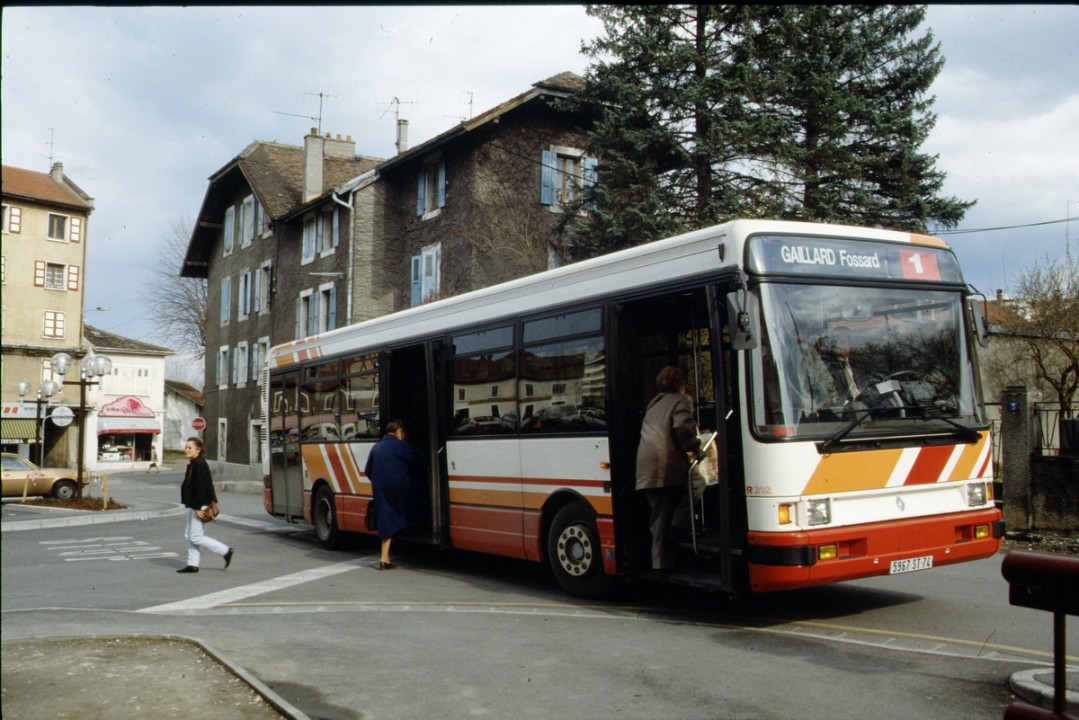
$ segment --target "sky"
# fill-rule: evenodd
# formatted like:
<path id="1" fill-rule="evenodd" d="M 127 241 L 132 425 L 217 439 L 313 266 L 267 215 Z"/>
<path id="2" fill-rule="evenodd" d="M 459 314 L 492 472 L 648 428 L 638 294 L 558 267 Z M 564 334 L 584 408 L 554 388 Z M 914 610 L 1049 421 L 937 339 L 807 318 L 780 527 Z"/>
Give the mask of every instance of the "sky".
<path id="1" fill-rule="evenodd" d="M 175 348 L 179 343 L 155 333 L 144 299 L 154 291 L 160 248 L 179 220 L 193 221 L 199 210 L 211 176 L 256 139 L 300 145 L 310 128 L 354 138 L 359 155 L 392 157 L 397 113 L 409 122 L 409 145 L 414 146 L 528 89 L 533 83 L 566 70 L 583 74 L 589 64 L 579 46 L 602 32 L 602 25 L 577 5 L 476 6 L 268 7 L 4 7 L 2 22 L 2 163 L 45 172 L 58 160 L 70 178 L 96 200 L 89 224 L 85 306 L 87 323 L 124 336 Z M 1079 7 L 1072 5 L 929 5 L 925 25 L 939 43 L 947 63 L 931 89 L 938 123 L 923 148 L 947 175 L 942 194 L 977 201 L 958 228 L 964 233 L 942 235 L 957 252 L 967 281 L 987 294 L 1012 288 L 1017 272 L 1079 248 L 1079 221 L 1051 222 L 1079 217 Z"/>

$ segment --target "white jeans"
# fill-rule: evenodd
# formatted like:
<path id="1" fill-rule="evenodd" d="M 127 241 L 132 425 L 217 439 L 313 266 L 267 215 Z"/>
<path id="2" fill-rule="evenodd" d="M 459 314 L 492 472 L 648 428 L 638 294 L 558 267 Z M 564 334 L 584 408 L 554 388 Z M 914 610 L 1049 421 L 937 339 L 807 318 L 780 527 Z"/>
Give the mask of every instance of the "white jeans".
<path id="1" fill-rule="evenodd" d="M 188 557 L 187 564 L 198 568 L 200 561 L 200 547 L 223 557 L 229 550 L 228 546 L 212 538 L 205 534 L 203 522 L 197 518 L 196 509 L 186 508 L 185 538 L 188 546 Z"/>

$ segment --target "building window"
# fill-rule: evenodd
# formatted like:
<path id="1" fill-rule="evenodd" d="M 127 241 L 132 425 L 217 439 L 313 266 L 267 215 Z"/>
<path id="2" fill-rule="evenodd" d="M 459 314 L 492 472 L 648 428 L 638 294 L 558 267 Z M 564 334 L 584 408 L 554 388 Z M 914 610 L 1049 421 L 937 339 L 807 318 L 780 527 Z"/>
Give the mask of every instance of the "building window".
<path id="1" fill-rule="evenodd" d="M 43 336 L 46 338 L 59 339 L 65 337 L 65 313 L 56 311 L 44 311 L 44 321 Z"/>
<path id="2" fill-rule="evenodd" d="M 238 320 L 244 320 L 249 314 L 251 310 L 252 280 L 252 274 L 249 270 L 240 275 L 238 291 Z"/>
<path id="3" fill-rule="evenodd" d="M 244 341 L 238 343 L 234 357 L 234 383 L 238 386 L 245 386 L 249 376 L 248 355 L 248 343 Z"/>
<path id="4" fill-rule="evenodd" d="M 271 261 L 265 261 L 255 272 L 253 281 L 254 283 L 252 307 L 252 311 L 263 314 L 269 311 L 269 305 L 271 281 Z"/>
<path id="5" fill-rule="evenodd" d="M 318 332 L 323 332 L 335 329 L 336 325 L 336 288 L 331 284 L 320 286 L 319 291 L 317 321 Z"/>
<path id="6" fill-rule="evenodd" d="M 441 244 L 437 243 L 423 248 L 421 255 L 413 256 L 411 266 L 411 305 L 415 306 L 437 298 L 440 286 L 440 270 Z"/>
<path id="7" fill-rule="evenodd" d="M 226 389 L 229 375 L 229 348 L 226 346 L 221 346 L 218 352 L 218 361 L 216 365 L 216 383 L 220 389 Z"/>
<path id="8" fill-rule="evenodd" d="M 444 157 L 435 157 L 424 161 L 418 179 L 417 202 L 417 215 L 426 220 L 437 216 L 446 203 L 446 166 Z"/>
<path id="9" fill-rule="evenodd" d="M 255 201 L 253 196 L 248 196 L 243 201 L 240 207 L 241 246 L 245 247 L 251 244 L 255 236 L 256 217 L 255 216 Z"/>
<path id="10" fill-rule="evenodd" d="M 581 199 L 581 192 L 595 184 L 597 163 L 595 159 L 584 156 L 583 152 L 572 148 L 556 146 L 541 152 L 541 203 L 559 211 L 565 206 Z"/>
<path id="11" fill-rule="evenodd" d="M 62 264 L 52 263 L 45 263 L 45 289 L 66 291 L 66 266 Z"/>
<path id="12" fill-rule="evenodd" d="M 64 241 L 68 241 L 67 230 L 67 222 L 68 218 L 66 216 L 50 213 L 48 217 L 48 235 L 49 239 Z"/>
<path id="13" fill-rule="evenodd" d="M 221 281 L 220 316 L 220 324 L 225 325 L 229 323 L 231 284 L 231 277 L 225 277 Z"/>
<path id="14" fill-rule="evenodd" d="M 317 317 L 318 305 L 317 301 L 313 301 L 313 290 L 306 290 L 301 292 L 297 302 L 296 325 L 296 339 L 301 339 L 313 333 L 315 328 L 317 328 Z"/>
<path id="15" fill-rule="evenodd" d="M 227 256 L 233 251 L 234 241 L 235 206 L 230 206 L 225 212 L 223 223 L 223 254 Z"/>
<path id="16" fill-rule="evenodd" d="M 227 458 L 226 452 L 227 450 L 227 425 L 228 423 L 226 418 L 219 418 L 218 423 L 217 452 L 217 459 L 224 462 Z"/>

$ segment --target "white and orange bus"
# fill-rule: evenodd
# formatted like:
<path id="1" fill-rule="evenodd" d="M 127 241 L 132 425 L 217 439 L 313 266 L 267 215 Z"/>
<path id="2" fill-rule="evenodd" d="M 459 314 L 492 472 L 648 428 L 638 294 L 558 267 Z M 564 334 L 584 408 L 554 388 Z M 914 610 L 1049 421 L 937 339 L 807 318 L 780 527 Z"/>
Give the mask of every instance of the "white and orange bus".
<path id="1" fill-rule="evenodd" d="M 661 579 L 732 593 L 778 591 L 877 575 L 897 574 L 990 556 L 999 549 L 1004 527 L 993 501 L 990 438 L 981 405 L 974 344 L 984 340 L 983 319 L 950 249 L 937 238 L 903 232 L 783 221 L 737 220 L 413 308 L 273 348 L 263 372 L 267 436 L 265 507 L 275 517 L 312 524 L 322 545 L 334 548 L 343 533 L 365 533 L 372 488 L 362 469 L 387 420 L 401 418 L 424 461 L 414 474 L 409 536 L 414 541 L 548 563 L 560 585 L 578 596 L 598 596 L 614 577 L 652 578 L 646 504 L 634 490 L 636 450 L 642 418 L 660 368 L 672 364 L 686 371 L 702 434 L 715 432 L 709 473 L 692 473 L 692 520 L 681 530 L 679 568 Z"/>

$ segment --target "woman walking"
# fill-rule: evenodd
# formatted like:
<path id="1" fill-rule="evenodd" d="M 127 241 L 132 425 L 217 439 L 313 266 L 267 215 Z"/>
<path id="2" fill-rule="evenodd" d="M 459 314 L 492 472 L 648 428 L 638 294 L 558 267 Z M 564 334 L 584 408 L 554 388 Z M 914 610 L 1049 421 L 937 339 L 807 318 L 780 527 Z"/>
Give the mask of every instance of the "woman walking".
<path id="1" fill-rule="evenodd" d="M 415 453 L 406 440 L 406 428 L 401 420 L 391 420 L 387 425 L 385 435 L 372 449 L 365 467 L 365 474 L 372 483 L 377 523 L 377 530 L 381 543 L 380 570 L 391 570 L 397 567 L 391 560 L 390 551 L 393 536 L 408 526 L 407 514 L 410 485 L 409 466 L 415 462 Z"/>
<path id="2" fill-rule="evenodd" d="M 181 500 L 186 509 L 185 536 L 188 549 L 187 565 L 176 572 L 183 573 L 195 573 L 199 572 L 200 554 L 200 547 L 223 557 L 226 569 L 228 568 L 234 553 L 233 549 L 205 534 L 202 521 L 199 517 L 199 512 L 208 510 L 211 503 L 216 504 L 217 500 L 209 467 L 206 460 L 203 441 L 195 436 L 187 440 L 184 451 L 189 463 L 181 489 Z"/>

